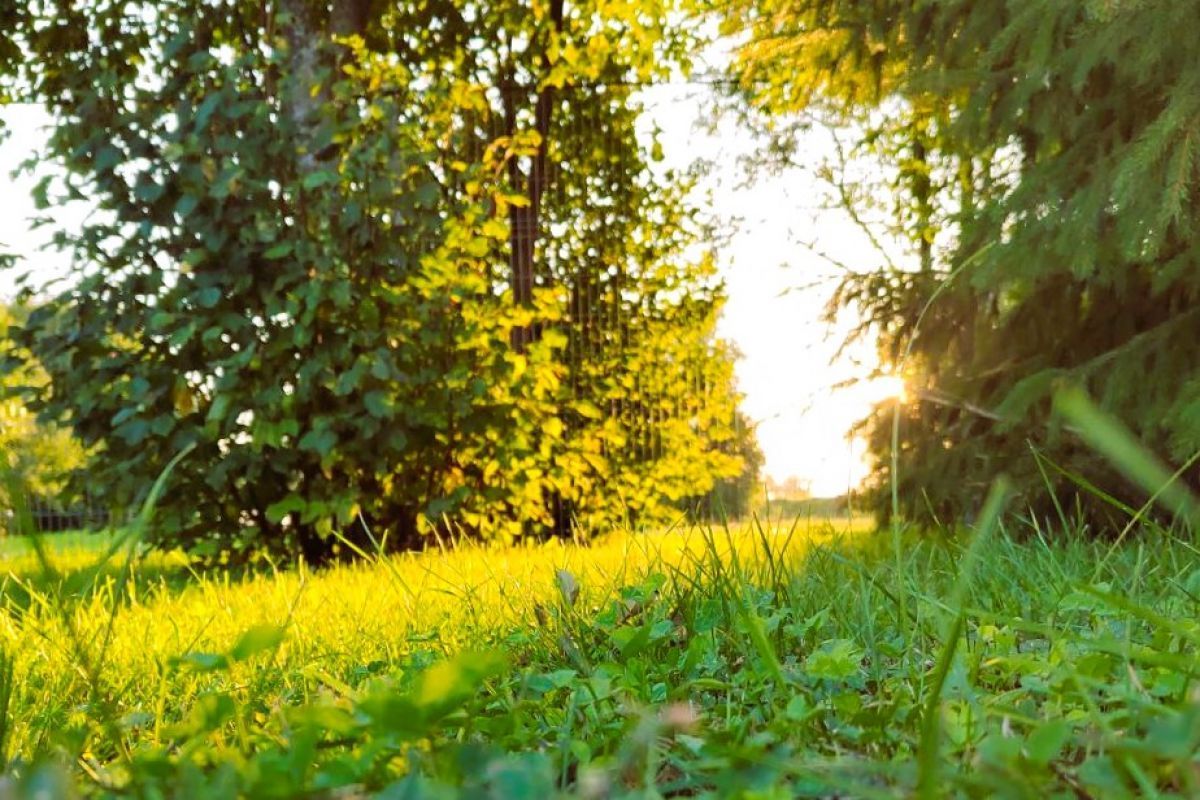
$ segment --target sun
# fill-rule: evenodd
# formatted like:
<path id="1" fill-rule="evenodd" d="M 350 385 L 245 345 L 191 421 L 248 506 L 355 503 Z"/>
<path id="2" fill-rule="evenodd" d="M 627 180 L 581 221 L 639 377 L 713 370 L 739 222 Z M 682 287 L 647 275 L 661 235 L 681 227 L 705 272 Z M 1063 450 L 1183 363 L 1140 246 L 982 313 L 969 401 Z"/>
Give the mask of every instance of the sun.
<path id="1" fill-rule="evenodd" d="M 869 393 L 874 403 L 895 400 L 902 404 L 907 403 L 909 398 L 906 381 L 898 375 L 882 375 L 867 381 Z"/>

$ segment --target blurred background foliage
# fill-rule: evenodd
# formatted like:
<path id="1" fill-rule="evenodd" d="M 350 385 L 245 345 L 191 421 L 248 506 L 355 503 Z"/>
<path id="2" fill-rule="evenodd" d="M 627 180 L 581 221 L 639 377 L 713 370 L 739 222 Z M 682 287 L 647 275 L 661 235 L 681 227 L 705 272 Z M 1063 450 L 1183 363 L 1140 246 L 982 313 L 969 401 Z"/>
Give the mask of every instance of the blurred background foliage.
<path id="1" fill-rule="evenodd" d="M 20 392 L 27 387 L 45 387 L 48 378 L 36 363 L 26 357 L 20 370 L 5 374 L 0 381 L 0 453 L 10 474 L 18 475 L 30 496 L 21 501 L 36 504 L 53 503 L 61 507 L 69 502 L 68 481 L 89 463 L 88 454 L 68 428 L 48 421 L 40 421 L 20 400 Z M 21 309 L 0 305 L 0 330 L 22 322 L 24 315 Z M 0 488 L 0 501 L 4 508 L 13 508 L 6 485 Z M 7 528 L 9 519 L 5 516 L 0 521 Z"/>

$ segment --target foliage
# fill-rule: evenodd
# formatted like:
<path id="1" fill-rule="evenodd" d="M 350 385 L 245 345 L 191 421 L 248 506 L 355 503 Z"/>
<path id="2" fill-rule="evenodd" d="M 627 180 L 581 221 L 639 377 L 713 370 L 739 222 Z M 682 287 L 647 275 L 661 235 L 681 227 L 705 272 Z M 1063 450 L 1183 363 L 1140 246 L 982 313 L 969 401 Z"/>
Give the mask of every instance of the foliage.
<path id="1" fill-rule="evenodd" d="M 1197 707 L 1189 682 L 1197 660 L 1195 541 L 1149 526 L 1139 544 L 1102 545 L 1077 532 L 1024 531 L 1033 544 L 998 535 L 972 544 L 939 535 L 906 540 L 898 561 L 889 543 L 856 534 L 831 540 L 831 532 L 692 529 L 665 536 L 614 536 L 584 548 L 556 543 L 507 549 L 469 545 L 302 574 L 280 571 L 232 581 L 216 572 L 194 577 L 181 592 L 135 564 L 124 585 L 102 577 L 95 592 L 72 594 L 43 582 L 29 604 L 9 605 L 2 637 L 16 674 L 8 711 L 11 787 L 51 781 L 89 796 L 288 796 L 330 793 L 463 797 L 823 796 L 910 795 L 918 789 L 917 758 L 934 765 L 938 793 L 985 797 L 1190 795 L 1196 792 Z M 941 730 L 931 752 L 922 739 L 928 707 L 938 710 Z M 99 687 L 79 679 L 79 646 L 98 667 Z M 964 613 L 960 641 L 945 638 L 957 609 Z M 22 568 L 22 581 L 39 586 L 35 562 Z M 935 665 L 946 660 L 941 692 L 933 692 Z M 961 580 L 969 558 L 974 578 Z"/>
<path id="2" fill-rule="evenodd" d="M 14 472 L 33 495 L 42 498 L 62 499 L 67 479 L 88 463 L 87 453 L 67 428 L 51 423 L 39 422 L 23 403 L 20 394 L 23 386 L 43 386 L 48 378 L 38 364 L 28 363 L 21 371 L 7 375 L 0 382 L 0 448 L 5 470 Z M 6 331 L 11 326 L 19 323 L 24 314 L 21 308 L 0 307 L 0 331 Z M 5 343 L 3 350 L 11 351 L 13 346 L 4 332 L 0 336 Z M 0 504 L 6 510 L 12 508 L 11 500 L 4 496 Z M 0 497 L 7 494 L 0 490 Z"/>
<path id="3" fill-rule="evenodd" d="M 717 446 L 731 435 L 730 356 L 711 332 L 721 294 L 708 263 L 685 257 L 697 234 L 679 187 L 650 184 L 626 78 L 659 74 L 682 60 L 682 37 L 666 24 L 670 5 L 574 4 L 562 25 L 544 4 L 276 3 L 265 17 L 256 6 L 179 3 L 48 3 L 30 10 L 18 40 L 28 55 L 18 83 L 49 106 L 59 123 L 45 155 L 69 169 L 65 180 L 43 182 L 39 203 L 51 209 L 59 196 L 88 196 L 101 210 L 73 242 L 77 274 L 32 314 L 21 341 L 45 364 L 53 382 L 34 402 L 44 416 L 67 420 L 86 444 L 105 448 L 93 475 L 117 500 L 132 502 L 175 452 L 196 445 L 179 470 L 179 490 L 160 505 L 159 537 L 203 553 L 268 547 L 322 561 L 342 537 L 361 548 L 377 537 L 405 547 L 434 525 L 501 537 L 551 530 L 569 516 L 594 529 L 630 515 L 652 524 L 681 496 L 702 491 L 740 466 Z M 512 270 L 536 240 L 528 226 L 545 232 L 531 288 Z M 609 80 L 616 91 L 586 91 Z"/>
<path id="4" fill-rule="evenodd" d="M 752 0 L 733 21 L 751 34 L 741 61 L 750 98 L 769 114 L 818 107 L 860 124 L 859 151 L 879 159 L 895 193 L 894 230 L 910 241 L 915 268 L 868 271 L 847 278 L 834 304 L 861 314 L 860 335 L 878 335 L 884 370 L 903 369 L 916 402 L 901 409 L 899 475 L 891 476 L 892 407 L 883 408 L 866 424 L 880 488 L 897 476 L 902 510 L 909 516 L 950 518 L 971 513 L 981 489 L 999 470 L 1010 474 L 1038 514 L 1079 501 L 1106 516 L 1072 476 L 1086 475 L 1112 494 L 1137 506 L 1135 488 L 1110 472 L 1052 415 L 1049 397 L 1055 385 L 1082 384 L 1154 449 L 1182 464 L 1200 448 L 1196 411 L 1200 353 L 1183 332 L 1195 323 L 1198 240 L 1195 226 L 1200 198 L 1196 63 L 1178 32 L 1200 9 L 1195 2 L 1024 4 L 786 2 Z"/>
<path id="5" fill-rule="evenodd" d="M 740 474 L 719 480 L 706 495 L 685 499 L 684 506 L 698 519 L 710 522 L 748 519 L 760 500 L 760 472 L 765 460 L 757 439 L 755 424 L 740 409 L 736 414 L 734 422 L 735 437 L 724 444 L 722 449 L 741 459 L 742 467 Z"/>

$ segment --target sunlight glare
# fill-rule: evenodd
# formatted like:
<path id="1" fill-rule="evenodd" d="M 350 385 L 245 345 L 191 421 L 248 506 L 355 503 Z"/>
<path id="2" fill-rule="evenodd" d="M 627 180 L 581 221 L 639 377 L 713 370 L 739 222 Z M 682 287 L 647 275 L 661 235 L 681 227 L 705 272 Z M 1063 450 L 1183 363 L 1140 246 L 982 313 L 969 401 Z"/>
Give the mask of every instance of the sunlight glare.
<path id="1" fill-rule="evenodd" d="M 872 402 L 877 403 L 896 399 L 901 405 L 907 403 L 909 398 L 905 380 L 897 375 L 885 375 L 867 381 Z"/>

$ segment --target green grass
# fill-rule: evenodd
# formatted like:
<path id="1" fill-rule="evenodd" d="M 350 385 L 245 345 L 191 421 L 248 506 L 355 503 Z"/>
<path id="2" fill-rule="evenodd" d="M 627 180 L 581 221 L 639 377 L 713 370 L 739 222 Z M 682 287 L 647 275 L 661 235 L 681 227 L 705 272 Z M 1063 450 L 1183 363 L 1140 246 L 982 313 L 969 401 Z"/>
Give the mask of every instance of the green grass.
<path id="1" fill-rule="evenodd" d="M 100 555 L 113 540 L 114 534 L 109 531 L 71 531 L 43 535 L 42 540 L 51 545 L 54 552 L 60 556 L 73 553 L 89 556 Z M 0 540 L 0 558 L 5 559 L 5 565 L 10 564 L 12 560 L 24 556 L 34 556 L 34 537 L 27 535 L 1 535 Z"/>
<path id="2" fill-rule="evenodd" d="M 8 610 L 28 608 L 31 603 L 55 603 L 65 598 L 73 604 L 83 597 L 99 592 L 108 592 L 128 574 L 136 584 L 155 588 L 170 587 L 181 588 L 195 577 L 187 570 L 189 559 L 180 552 L 147 552 L 136 558 L 136 568 L 129 572 L 126 532 L 100 531 L 49 534 L 41 537 L 47 561 L 43 563 L 34 546 L 35 537 L 26 535 L 0 537 L 0 593 Z M 136 586 L 121 593 L 136 597 Z M 115 549 L 116 553 L 107 558 L 108 551 Z"/>
<path id="3" fill-rule="evenodd" d="M 910 796 L 1047 797 L 1195 796 L 1200 790 L 1200 705 L 1196 688 L 1200 560 L 1193 540 L 1146 527 L 1119 546 L 1021 527 L 985 537 L 906 536 L 897 555 L 889 535 L 814 527 L 766 531 L 746 527 L 610 537 L 592 546 L 459 547 L 312 572 L 190 575 L 182 558 L 154 555 L 154 561 L 89 571 L 68 547 L 59 581 L 47 581 L 23 555 L 10 556 L 0 635 L 1 754 L 17 785 L 127 796 L 363 796 L 381 792 L 397 797 Z"/>

